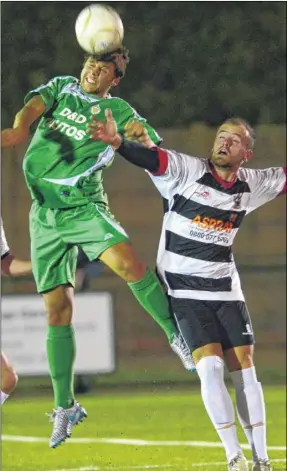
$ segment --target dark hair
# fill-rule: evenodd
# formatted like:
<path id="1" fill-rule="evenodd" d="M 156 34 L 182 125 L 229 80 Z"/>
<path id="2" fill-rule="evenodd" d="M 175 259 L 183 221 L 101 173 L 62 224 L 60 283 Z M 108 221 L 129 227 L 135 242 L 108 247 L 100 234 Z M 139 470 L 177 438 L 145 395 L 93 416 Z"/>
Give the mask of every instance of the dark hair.
<path id="1" fill-rule="evenodd" d="M 114 63 L 115 67 L 115 73 L 116 77 L 122 78 L 125 74 L 126 68 L 130 60 L 129 57 L 129 50 L 123 46 L 113 51 L 101 54 L 88 54 L 85 56 L 84 65 L 88 59 L 92 59 L 98 61 L 106 62 L 110 62 Z"/>
<path id="2" fill-rule="evenodd" d="M 223 124 L 229 124 L 239 126 L 244 126 L 247 131 L 249 135 L 250 147 L 252 149 L 254 145 L 255 141 L 255 131 L 249 123 L 245 120 L 239 117 L 232 117 L 226 120 L 225 120 Z"/>

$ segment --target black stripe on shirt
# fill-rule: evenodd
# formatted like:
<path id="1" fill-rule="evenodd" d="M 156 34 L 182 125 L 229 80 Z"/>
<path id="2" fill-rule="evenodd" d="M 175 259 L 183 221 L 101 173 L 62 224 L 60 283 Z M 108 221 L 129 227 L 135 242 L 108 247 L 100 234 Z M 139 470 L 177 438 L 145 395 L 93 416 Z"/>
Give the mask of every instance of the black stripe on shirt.
<path id="1" fill-rule="evenodd" d="M 245 182 L 238 179 L 230 188 L 227 188 L 220 184 L 214 177 L 210 172 L 206 172 L 201 178 L 197 180 L 197 183 L 204 185 L 219 191 L 226 194 L 233 195 L 243 193 L 250 193 L 250 189 L 249 185 Z"/>
<path id="2" fill-rule="evenodd" d="M 212 262 L 232 262 L 232 256 L 231 247 L 222 246 L 211 243 L 206 243 L 181 236 L 166 229 L 165 234 L 165 249 L 176 254 L 197 259 L 200 260 Z"/>
<path id="3" fill-rule="evenodd" d="M 213 207 L 196 202 L 190 199 L 186 199 L 184 196 L 176 194 L 174 198 L 174 203 L 171 210 L 191 220 L 192 220 L 197 216 L 204 217 L 218 221 L 228 222 L 232 222 L 232 227 L 237 228 L 239 227 L 247 211 L 224 210 Z"/>
<path id="4" fill-rule="evenodd" d="M 2 260 L 8 256 L 10 252 L 9 249 L 8 251 L 4 253 L 1 257 L 1 261 Z"/>
<path id="5" fill-rule="evenodd" d="M 168 199 L 167 199 L 163 197 L 162 198 L 163 206 L 163 210 L 164 214 L 168 212 L 169 210 L 169 203 Z"/>
<path id="6" fill-rule="evenodd" d="M 208 278 L 181 274 L 177 274 L 165 271 L 165 276 L 170 289 L 177 290 L 194 290 L 199 291 L 220 292 L 231 291 L 232 285 L 232 281 L 231 277 L 216 278 Z"/>

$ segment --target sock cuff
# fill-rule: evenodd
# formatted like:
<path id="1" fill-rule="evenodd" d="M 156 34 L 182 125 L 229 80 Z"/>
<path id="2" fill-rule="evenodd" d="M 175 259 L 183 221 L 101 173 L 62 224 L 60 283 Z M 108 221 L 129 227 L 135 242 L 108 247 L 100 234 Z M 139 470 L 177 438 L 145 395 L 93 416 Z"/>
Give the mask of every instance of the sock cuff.
<path id="1" fill-rule="evenodd" d="M 48 325 L 48 337 L 51 338 L 70 338 L 74 336 L 74 329 L 72 325 L 70 323 L 69 325 L 61 326 Z"/>
<path id="2" fill-rule="evenodd" d="M 140 280 L 135 282 L 131 282 L 127 283 L 130 288 L 134 291 L 139 291 L 144 290 L 156 281 L 157 282 L 159 283 L 159 281 L 154 273 L 147 266 L 147 269 L 144 277 Z"/>
<path id="3" fill-rule="evenodd" d="M 246 388 L 247 387 L 251 384 L 257 383 L 258 382 L 255 368 L 253 365 L 253 367 L 235 371 L 231 372 L 230 375 L 235 388 L 242 389 Z"/>
<path id="4" fill-rule="evenodd" d="M 2 391 L 0 391 L 1 402 L 1 406 L 9 396 L 9 394 L 5 393 Z"/>

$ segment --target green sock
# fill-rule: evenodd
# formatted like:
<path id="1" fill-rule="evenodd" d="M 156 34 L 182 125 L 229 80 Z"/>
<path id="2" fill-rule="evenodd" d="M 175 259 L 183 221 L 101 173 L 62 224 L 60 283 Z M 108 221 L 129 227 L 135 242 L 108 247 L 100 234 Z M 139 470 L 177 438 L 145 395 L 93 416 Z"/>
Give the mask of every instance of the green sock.
<path id="1" fill-rule="evenodd" d="M 174 334 L 179 332 L 178 331 L 170 311 L 167 297 L 156 275 L 148 268 L 144 278 L 140 281 L 128 283 L 128 285 L 136 298 L 142 306 L 153 318 L 165 332 L 170 342 Z"/>
<path id="2" fill-rule="evenodd" d="M 47 343 L 46 341 L 47 356 L 50 370 L 50 374 L 53 386 L 54 393 L 55 407 L 59 407 L 68 408 L 72 406 L 74 400 L 73 383 L 73 366 L 75 358 L 76 349 L 75 344 L 74 331 L 72 325 L 60 326 L 50 326 L 48 328 Z"/>

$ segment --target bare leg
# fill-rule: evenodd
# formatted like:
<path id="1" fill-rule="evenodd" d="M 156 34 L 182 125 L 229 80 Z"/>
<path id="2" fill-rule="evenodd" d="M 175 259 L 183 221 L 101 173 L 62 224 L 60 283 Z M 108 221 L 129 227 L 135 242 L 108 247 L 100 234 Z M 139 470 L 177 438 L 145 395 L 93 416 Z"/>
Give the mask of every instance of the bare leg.
<path id="1" fill-rule="evenodd" d="M 18 377 L 15 371 L 11 365 L 10 365 L 8 360 L 6 356 L 2 350 L 1 353 L 1 406 L 7 398 L 12 392 L 15 388 L 17 384 L 18 380 Z"/>

